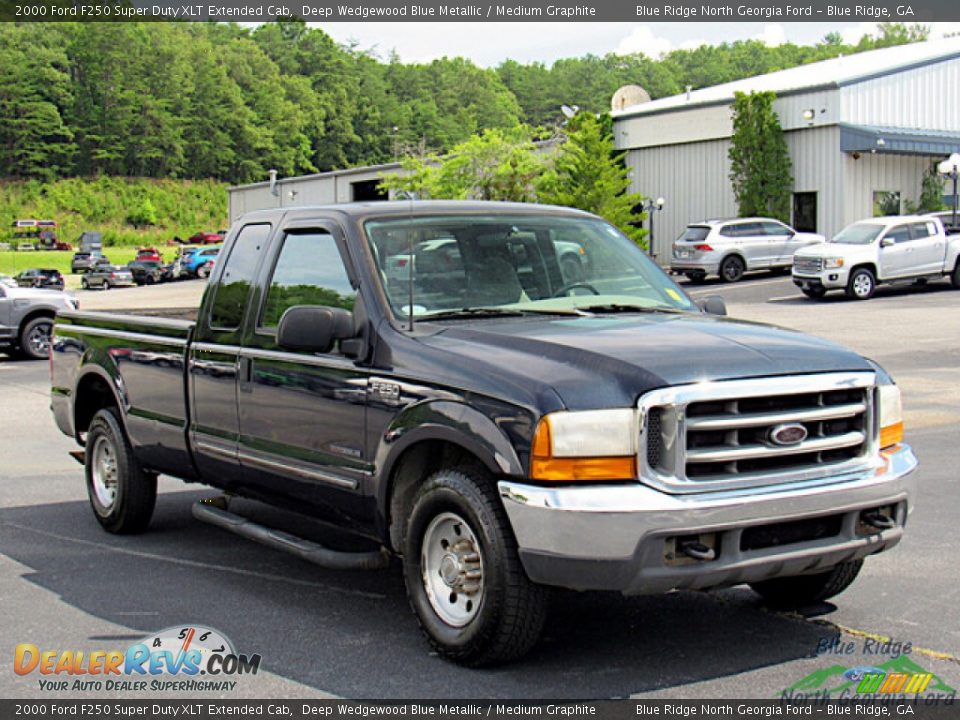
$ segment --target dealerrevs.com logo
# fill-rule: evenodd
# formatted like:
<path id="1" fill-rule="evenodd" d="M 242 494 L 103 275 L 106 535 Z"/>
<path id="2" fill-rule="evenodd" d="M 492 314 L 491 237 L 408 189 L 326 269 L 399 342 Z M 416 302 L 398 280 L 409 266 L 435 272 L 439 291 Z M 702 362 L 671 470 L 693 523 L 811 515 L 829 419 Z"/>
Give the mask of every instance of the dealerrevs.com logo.
<path id="1" fill-rule="evenodd" d="M 99 650 L 90 652 L 41 648 L 29 642 L 16 645 L 14 659 L 14 672 L 21 676 L 37 674 L 40 691 L 181 691 L 188 692 L 211 691 L 232 691 L 238 683 L 233 677 L 257 674 L 261 660 L 260 654 L 245 655 L 237 653 L 231 641 L 216 629 L 195 625 L 170 627 L 148 636 L 124 649 Z"/>

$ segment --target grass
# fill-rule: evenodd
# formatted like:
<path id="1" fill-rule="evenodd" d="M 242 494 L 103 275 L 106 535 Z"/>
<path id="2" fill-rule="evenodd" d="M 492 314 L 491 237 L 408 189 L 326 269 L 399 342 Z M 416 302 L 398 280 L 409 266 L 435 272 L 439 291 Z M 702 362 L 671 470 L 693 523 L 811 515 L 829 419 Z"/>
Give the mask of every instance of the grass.
<path id="1" fill-rule="evenodd" d="M 95 230 L 102 232 L 106 252 L 112 247 L 161 246 L 175 236 L 186 238 L 199 231 L 215 231 L 227 227 L 227 184 L 212 180 L 184 180 L 109 177 L 71 178 L 49 182 L 29 181 L 0 181 L 0 241 L 14 242 L 8 231 L 15 219 L 51 219 L 59 222 L 59 239 L 75 245 L 82 231 Z M 134 226 L 148 220 L 150 225 Z"/>

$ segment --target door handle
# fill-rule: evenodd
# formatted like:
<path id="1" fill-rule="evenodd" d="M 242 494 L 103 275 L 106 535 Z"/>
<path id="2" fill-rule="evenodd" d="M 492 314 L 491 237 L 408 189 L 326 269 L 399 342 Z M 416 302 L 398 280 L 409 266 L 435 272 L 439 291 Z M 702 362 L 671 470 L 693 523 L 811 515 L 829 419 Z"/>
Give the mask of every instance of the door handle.
<path id="1" fill-rule="evenodd" d="M 253 386 L 252 378 L 253 360 L 251 357 L 243 356 L 238 357 L 238 375 L 239 385 L 241 392 L 252 392 Z"/>

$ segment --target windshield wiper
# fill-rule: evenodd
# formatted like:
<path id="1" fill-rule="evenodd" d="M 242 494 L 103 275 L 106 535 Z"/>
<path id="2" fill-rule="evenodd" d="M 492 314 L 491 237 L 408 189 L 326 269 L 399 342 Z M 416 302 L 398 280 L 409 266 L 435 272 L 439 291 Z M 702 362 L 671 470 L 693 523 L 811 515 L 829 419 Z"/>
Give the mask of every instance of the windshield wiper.
<path id="1" fill-rule="evenodd" d="M 417 316 L 417 319 L 423 322 L 439 319 L 452 319 L 470 317 L 478 318 L 489 317 L 518 317 L 531 314 L 544 315 L 579 315 L 584 314 L 576 310 L 558 309 L 529 309 L 494 307 L 481 307 L 468 307 L 455 310 L 442 311 L 431 314 Z"/>
<path id="2" fill-rule="evenodd" d="M 682 314 L 684 311 L 677 309 L 628 304 L 610 303 L 585 306 L 577 306 L 577 310 L 593 313 L 657 313 Z"/>

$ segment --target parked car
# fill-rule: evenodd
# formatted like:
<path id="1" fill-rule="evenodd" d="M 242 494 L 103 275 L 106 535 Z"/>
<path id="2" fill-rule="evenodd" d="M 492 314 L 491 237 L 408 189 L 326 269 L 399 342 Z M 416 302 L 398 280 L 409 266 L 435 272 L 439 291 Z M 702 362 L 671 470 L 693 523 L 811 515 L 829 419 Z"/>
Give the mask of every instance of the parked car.
<path id="1" fill-rule="evenodd" d="M 165 278 L 165 271 L 162 263 L 154 260 L 145 260 L 139 259 L 130 262 L 127 266 L 131 272 L 134 280 L 137 285 L 150 285 L 162 282 Z"/>
<path id="2" fill-rule="evenodd" d="M 830 290 L 842 288 L 851 299 L 864 300 L 872 297 L 879 283 L 910 283 L 948 276 L 954 287 L 960 288 L 960 235 L 947 237 L 938 218 L 926 216 L 893 216 L 873 218 L 854 223 L 843 230 L 828 243 L 798 251 L 794 257 L 792 274 L 794 283 L 807 297 L 820 299 Z"/>
<path id="3" fill-rule="evenodd" d="M 339 552 L 244 518 L 226 496 L 194 504 L 193 516 L 330 568 L 387 568 L 390 554 L 399 555 L 411 605 L 431 645 L 444 657 L 469 665 L 504 663 L 534 646 L 546 617 L 547 586 L 637 594 L 748 584 L 772 605 L 799 607 L 824 602 L 852 584 L 864 560 L 899 543 L 916 494 L 916 457 L 904 441 L 900 391 L 879 365 L 829 341 L 774 327 L 725 318 L 719 297 L 696 304 L 630 240 L 606 221 L 581 211 L 510 203 L 406 202 L 263 210 L 238 219 L 205 292 L 196 320 L 80 312 L 58 315 L 51 364 L 51 407 L 61 432 L 82 441 L 85 479 L 93 516 L 111 534 L 145 531 L 154 511 L 158 473 L 197 482 L 333 522 L 373 541 L 372 552 Z M 463 282 L 445 283 L 441 273 L 393 288 L 382 271 L 391 244 L 402 246 L 406 233 L 413 240 L 454 236 L 462 253 Z M 588 260 L 582 281 L 565 281 L 550 238 L 576 236 Z"/>
<path id="4" fill-rule="evenodd" d="M 207 248 L 199 248 L 194 252 L 185 257 L 184 266 L 187 274 L 194 277 L 208 277 L 213 266 L 213 262 L 216 258 L 221 250 L 221 246 Z"/>
<path id="5" fill-rule="evenodd" d="M 187 242 L 191 244 L 201 245 L 218 244 L 222 243 L 224 240 L 224 234 L 215 232 L 199 232 L 188 238 Z"/>
<path id="6" fill-rule="evenodd" d="M 74 274 L 81 274 L 89 270 L 95 264 L 100 261 L 107 260 L 100 250 L 89 250 L 85 251 L 79 251 L 74 254 L 71 260 L 71 272 Z"/>
<path id="7" fill-rule="evenodd" d="M 44 288 L 48 289 L 63 290 L 65 285 L 63 276 L 58 270 L 47 268 L 43 269 L 39 268 L 35 268 L 22 271 L 16 277 L 17 286 L 23 287 Z"/>
<path id="8" fill-rule="evenodd" d="M 8 287 L 18 287 L 18 285 L 15 278 L 7 275 L 0 275 L 0 285 Z"/>
<path id="9" fill-rule="evenodd" d="M 138 249 L 137 253 L 136 260 L 162 262 L 162 254 L 154 247 L 143 247 Z"/>
<path id="10" fill-rule="evenodd" d="M 39 360 L 48 358 L 51 334 L 56 313 L 66 310 L 75 310 L 79 308 L 79 304 L 75 298 L 61 291 L 19 287 L 0 282 L 0 347 L 17 351 L 26 358 Z"/>
<path id="11" fill-rule="evenodd" d="M 81 286 L 85 289 L 99 287 L 106 290 L 112 287 L 127 287 L 136 285 L 132 271 L 128 267 L 103 263 L 96 265 L 81 278 Z"/>
<path id="12" fill-rule="evenodd" d="M 84 252 L 98 253 L 102 254 L 103 246 L 102 234 L 98 231 L 85 231 L 77 238 L 78 247 L 79 251 Z"/>
<path id="13" fill-rule="evenodd" d="M 813 233 L 799 232 L 777 220 L 766 218 L 744 218 L 731 220 L 710 220 L 689 225 L 679 239 L 674 242 L 670 270 L 685 275 L 692 281 L 701 282 L 709 275 L 717 275 L 725 282 L 737 282 L 749 271 L 762 270 L 790 269 L 793 253 L 801 247 L 824 242 L 824 236 Z"/>

